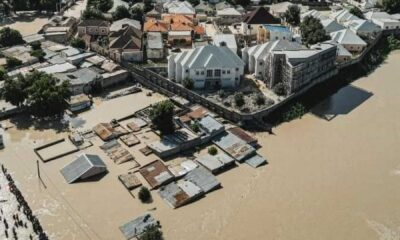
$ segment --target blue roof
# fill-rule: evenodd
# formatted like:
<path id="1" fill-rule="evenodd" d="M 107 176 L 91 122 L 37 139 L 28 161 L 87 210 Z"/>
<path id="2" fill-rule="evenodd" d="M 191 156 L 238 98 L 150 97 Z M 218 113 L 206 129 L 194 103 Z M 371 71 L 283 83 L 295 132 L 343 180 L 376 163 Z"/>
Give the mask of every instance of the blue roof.
<path id="1" fill-rule="evenodd" d="M 265 24 L 264 26 L 267 30 L 271 31 L 280 32 L 290 32 L 289 28 L 285 26 L 277 25 L 271 25 Z"/>

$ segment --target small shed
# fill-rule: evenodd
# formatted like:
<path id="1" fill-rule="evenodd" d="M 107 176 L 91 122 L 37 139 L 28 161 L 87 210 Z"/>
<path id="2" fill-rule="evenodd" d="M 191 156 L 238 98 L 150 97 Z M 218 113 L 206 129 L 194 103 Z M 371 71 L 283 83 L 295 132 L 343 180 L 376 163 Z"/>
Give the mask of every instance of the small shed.
<path id="1" fill-rule="evenodd" d="M 266 159 L 265 159 L 261 156 L 257 154 L 253 156 L 246 160 L 245 161 L 247 164 L 254 168 L 256 168 L 267 163 Z"/>
<path id="2" fill-rule="evenodd" d="M 249 134 L 243 129 L 239 127 L 234 127 L 229 129 L 228 130 L 228 131 L 238 137 L 244 141 L 248 144 L 249 144 L 254 147 L 258 145 L 258 140 Z"/>
<path id="3" fill-rule="evenodd" d="M 144 233 L 145 229 L 149 227 L 154 226 L 158 226 L 156 219 L 154 219 L 151 214 L 146 214 L 144 215 L 132 220 L 129 222 L 121 226 L 120 229 L 123 234 L 127 240 L 129 240 L 139 236 Z"/>
<path id="4" fill-rule="evenodd" d="M 98 155 L 94 155 L 88 154 L 83 153 L 83 154 L 77 157 L 78 158 L 60 170 L 61 173 L 65 179 L 69 184 L 74 182 L 78 180 L 86 179 L 93 176 L 106 172 L 107 170 L 105 163 L 101 159 Z"/>
<path id="5" fill-rule="evenodd" d="M 170 183 L 167 185 L 160 188 L 159 193 L 160 197 L 165 201 L 173 208 L 177 208 L 195 200 L 204 195 L 204 193 L 202 189 L 190 181 L 182 180 L 176 183 L 174 182 Z"/>
<path id="6" fill-rule="evenodd" d="M 216 139 L 212 140 L 216 145 L 222 149 L 238 161 L 241 162 L 248 158 L 249 157 L 255 154 L 256 151 L 255 148 L 248 144 L 244 141 L 235 135 L 229 132 L 225 132 L 227 133 L 219 135 Z"/>

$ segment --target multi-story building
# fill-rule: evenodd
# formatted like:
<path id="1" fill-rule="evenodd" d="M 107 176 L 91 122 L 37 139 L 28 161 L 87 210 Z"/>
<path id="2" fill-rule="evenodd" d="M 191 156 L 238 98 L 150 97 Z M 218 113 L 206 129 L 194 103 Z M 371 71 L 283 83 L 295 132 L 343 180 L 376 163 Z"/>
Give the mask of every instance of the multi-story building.
<path id="1" fill-rule="evenodd" d="M 257 78 L 263 79 L 267 86 L 272 89 L 276 85 L 280 83 L 284 84 L 287 94 L 291 94 L 299 90 L 305 86 L 315 81 L 318 81 L 318 78 L 335 70 L 336 48 L 335 44 L 323 43 L 313 46 L 309 49 L 305 48 L 297 43 L 284 40 L 277 40 L 258 45 L 248 48 L 243 48 L 242 58 L 247 65 L 249 72 L 254 73 Z"/>
<path id="2" fill-rule="evenodd" d="M 181 84 L 186 79 L 192 79 L 195 88 L 223 88 L 236 87 L 239 85 L 244 73 L 244 62 L 226 46 L 221 46 L 208 45 L 182 52 L 178 54 L 169 56 L 168 61 L 168 78 Z"/>

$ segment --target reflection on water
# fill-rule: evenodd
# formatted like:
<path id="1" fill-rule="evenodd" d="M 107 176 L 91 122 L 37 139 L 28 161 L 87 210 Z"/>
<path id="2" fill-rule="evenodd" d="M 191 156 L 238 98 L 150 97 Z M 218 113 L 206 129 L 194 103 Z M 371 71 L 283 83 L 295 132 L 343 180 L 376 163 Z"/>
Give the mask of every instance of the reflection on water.
<path id="1" fill-rule="evenodd" d="M 352 85 L 349 85 L 339 90 L 337 93 L 336 93 L 326 99 L 311 110 L 313 114 L 319 117 L 329 121 L 336 117 L 338 115 L 348 114 L 349 113 L 356 108 L 373 95 L 373 93 L 369 92 L 357 87 Z"/>

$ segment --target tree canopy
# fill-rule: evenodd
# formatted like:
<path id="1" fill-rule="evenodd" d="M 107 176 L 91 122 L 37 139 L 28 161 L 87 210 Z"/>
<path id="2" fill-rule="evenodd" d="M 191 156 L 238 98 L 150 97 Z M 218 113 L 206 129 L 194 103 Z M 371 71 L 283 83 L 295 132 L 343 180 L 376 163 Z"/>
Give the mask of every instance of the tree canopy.
<path id="1" fill-rule="evenodd" d="M 87 8 L 87 9 L 83 11 L 82 15 L 82 19 L 88 20 L 89 19 L 99 19 L 104 20 L 106 19 L 102 12 L 96 9 L 91 8 Z"/>
<path id="2" fill-rule="evenodd" d="M 301 33 L 302 35 L 302 40 L 304 44 L 308 46 L 314 44 L 328 40 L 329 40 L 329 38 L 326 33 L 319 19 L 315 18 L 311 16 L 306 16 L 300 26 Z"/>
<path id="3" fill-rule="evenodd" d="M 139 238 L 139 240 L 164 240 L 163 234 L 157 225 L 153 225 L 151 226 L 146 228 L 144 232 Z"/>
<path id="4" fill-rule="evenodd" d="M 130 12 L 129 12 L 128 8 L 123 5 L 121 5 L 117 7 L 115 11 L 112 15 L 114 21 L 119 20 L 125 18 L 130 18 L 131 16 Z"/>
<path id="5" fill-rule="evenodd" d="M 362 19 L 363 19 L 365 18 L 363 12 L 357 7 L 352 7 L 349 12 L 354 15 Z"/>
<path id="6" fill-rule="evenodd" d="M 290 5 L 286 11 L 284 15 L 285 18 L 287 23 L 291 24 L 289 25 L 298 26 L 300 23 L 300 8 L 296 5 Z"/>
<path id="7" fill-rule="evenodd" d="M 14 105 L 19 106 L 25 103 L 27 106 L 31 107 L 32 114 L 41 117 L 57 115 L 63 112 L 68 106 L 66 100 L 68 100 L 71 94 L 69 90 L 69 83 L 65 81 L 60 84 L 53 76 L 40 72 L 34 71 L 34 72 L 25 76 L 20 75 L 15 79 L 6 79 L 4 84 L 3 95 L 6 101 Z"/>
<path id="8" fill-rule="evenodd" d="M 382 0 L 382 5 L 384 10 L 389 13 L 393 14 L 394 13 L 399 13 L 400 11 L 400 1 L 398 0 Z"/>
<path id="9" fill-rule="evenodd" d="M 138 21 L 143 22 L 144 13 L 143 9 L 137 6 L 136 7 L 132 7 L 130 11 L 131 11 L 131 15 L 132 19 L 134 19 Z"/>
<path id="10" fill-rule="evenodd" d="M 36 10 L 40 11 L 43 10 L 49 10 L 54 11 L 58 9 L 59 8 L 58 4 L 61 3 L 57 0 L 12 0 L 11 3 L 14 10 L 15 11 L 22 11 L 31 10 L 29 11 Z"/>
<path id="11" fill-rule="evenodd" d="M 4 27 L 4 28 L 0 30 L 0 46 L 3 47 L 8 47 L 24 43 L 24 41 L 22 38 L 22 36 L 19 31 L 12 29 L 8 27 Z"/>
<path id="12" fill-rule="evenodd" d="M 87 4 L 87 8 L 92 8 L 100 10 L 102 12 L 106 12 L 110 10 L 113 6 L 113 0 L 88 0 Z"/>
<path id="13" fill-rule="evenodd" d="M 154 105 L 151 110 L 150 113 L 150 118 L 152 122 L 158 130 L 160 130 L 161 134 L 168 134 L 174 132 L 175 128 L 173 120 L 174 108 L 174 104 L 169 100 L 165 100 Z"/>
<path id="14" fill-rule="evenodd" d="M 71 46 L 76 48 L 85 49 L 86 47 L 85 41 L 81 38 L 74 38 L 73 40 L 72 38 L 70 45 L 71 43 Z"/>

